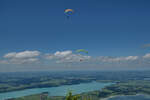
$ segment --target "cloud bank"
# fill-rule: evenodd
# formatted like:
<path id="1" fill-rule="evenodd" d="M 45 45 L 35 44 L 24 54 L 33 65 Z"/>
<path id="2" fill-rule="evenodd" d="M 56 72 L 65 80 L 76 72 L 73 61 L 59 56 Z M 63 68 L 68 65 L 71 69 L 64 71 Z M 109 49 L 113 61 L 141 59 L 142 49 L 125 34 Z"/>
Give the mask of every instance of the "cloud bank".
<path id="1" fill-rule="evenodd" d="M 3 61 L 2 59 L 1 63 L 12 64 L 21 64 L 30 63 L 34 63 L 39 61 L 39 58 L 38 57 L 40 56 L 40 52 L 38 51 L 25 51 L 21 52 L 17 52 L 19 53 L 15 52 L 12 52 L 8 53 L 3 56 Z"/>
<path id="2" fill-rule="evenodd" d="M 45 58 L 46 56 L 46 59 L 52 60 L 50 59 L 55 59 L 57 63 L 68 63 L 66 62 L 70 63 L 68 62 L 72 63 L 77 62 L 81 62 L 81 60 L 85 62 L 86 61 L 90 59 L 91 57 L 86 55 L 74 54 L 73 55 L 72 51 L 68 50 L 66 51 L 58 51 L 53 54 L 46 54 Z"/>
<path id="3" fill-rule="evenodd" d="M 150 58 L 150 53 L 148 53 L 144 55 L 143 58 L 148 59 Z"/>
<path id="4" fill-rule="evenodd" d="M 106 65 L 110 66 L 112 64 L 118 64 L 120 67 L 125 65 L 128 66 L 142 66 L 146 64 L 148 65 L 150 61 L 150 53 L 148 53 L 142 56 L 132 56 L 134 55 L 128 56 L 117 57 L 107 56 L 99 56 L 95 57 L 87 55 L 88 54 L 83 55 L 78 53 L 74 53 L 74 52 L 70 50 L 62 51 L 57 51 L 53 53 L 44 53 L 37 50 L 33 51 L 25 50 L 27 51 L 15 52 L 10 52 L 5 54 L 1 57 L 0 58 L 0 64 L 3 65 L 22 65 L 33 64 L 31 65 L 37 64 L 41 64 L 39 65 L 44 66 L 44 63 L 47 62 L 47 64 L 51 65 L 51 63 L 56 64 L 68 64 L 66 63 L 77 65 L 84 64 L 84 66 L 88 66 L 94 64 L 98 64 L 95 66 L 100 66 Z"/>

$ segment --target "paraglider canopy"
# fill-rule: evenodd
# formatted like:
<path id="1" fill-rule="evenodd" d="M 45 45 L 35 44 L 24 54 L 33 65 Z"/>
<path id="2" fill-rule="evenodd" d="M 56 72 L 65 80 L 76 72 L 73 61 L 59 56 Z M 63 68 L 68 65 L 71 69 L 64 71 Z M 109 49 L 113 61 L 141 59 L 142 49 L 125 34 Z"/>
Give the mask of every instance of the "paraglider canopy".
<path id="1" fill-rule="evenodd" d="M 64 12 L 68 19 L 74 12 L 74 10 L 72 9 L 65 9 L 65 11 Z"/>
<path id="2" fill-rule="evenodd" d="M 85 52 L 84 53 L 88 54 L 88 51 L 87 51 L 83 49 L 79 49 L 75 51 L 79 53 L 81 52 Z"/>
<path id="3" fill-rule="evenodd" d="M 88 51 L 87 51 L 83 49 L 79 49 L 75 51 L 78 53 L 83 53 L 88 54 Z M 81 58 L 80 61 L 81 62 L 84 60 Z"/>
<path id="4" fill-rule="evenodd" d="M 65 14 L 73 14 L 74 12 L 74 10 L 72 9 L 65 9 Z"/>

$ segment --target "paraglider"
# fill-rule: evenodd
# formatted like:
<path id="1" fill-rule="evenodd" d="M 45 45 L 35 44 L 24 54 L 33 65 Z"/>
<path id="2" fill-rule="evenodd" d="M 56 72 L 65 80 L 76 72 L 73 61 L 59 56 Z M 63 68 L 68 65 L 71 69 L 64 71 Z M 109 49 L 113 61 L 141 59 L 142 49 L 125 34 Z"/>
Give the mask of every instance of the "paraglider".
<path id="1" fill-rule="evenodd" d="M 64 12 L 67 17 L 68 20 L 70 17 L 74 12 L 74 10 L 72 9 L 65 9 L 65 11 Z"/>
<path id="2" fill-rule="evenodd" d="M 86 54 L 88 54 L 88 51 L 87 51 L 83 49 L 79 49 L 75 51 L 78 53 L 82 53 L 82 52 Z M 82 59 L 80 59 L 80 62 L 84 60 Z"/>
<path id="3" fill-rule="evenodd" d="M 80 59 L 80 62 L 84 60 L 82 59 Z"/>
<path id="4" fill-rule="evenodd" d="M 83 52 L 87 54 L 88 54 L 88 51 L 87 51 L 83 49 L 79 49 L 75 51 L 78 53 Z"/>

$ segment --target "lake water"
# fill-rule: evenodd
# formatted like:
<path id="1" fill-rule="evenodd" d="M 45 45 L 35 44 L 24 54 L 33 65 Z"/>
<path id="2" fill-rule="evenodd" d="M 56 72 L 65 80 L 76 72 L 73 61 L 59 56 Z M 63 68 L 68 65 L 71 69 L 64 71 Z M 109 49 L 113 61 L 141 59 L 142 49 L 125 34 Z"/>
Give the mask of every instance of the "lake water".
<path id="1" fill-rule="evenodd" d="M 136 95 L 134 96 L 119 96 L 108 99 L 109 100 L 150 100 L 150 96 L 148 95 Z"/>
<path id="2" fill-rule="evenodd" d="M 19 91 L 10 92 L 4 93 L 0 93 L 0 100 L 2 100 L 10 98 L 15 98 L 29 95 L 42 93 L 43 92 L 49 92 L 49 95 L 52 96 L 65 96 L 68 91 L 71 90 L 74 94 L 78 94 L 80 93 L 92 91 L 97 90 L 99 90 L 105 87 L 106 86 L 113 84 L 111 83 L 105 83 L 95 82 L 92 82 L 88 83 L 84 83 L 72 85 L 64 85 L 57 87 L 41 88 L 28 89 Z"/>

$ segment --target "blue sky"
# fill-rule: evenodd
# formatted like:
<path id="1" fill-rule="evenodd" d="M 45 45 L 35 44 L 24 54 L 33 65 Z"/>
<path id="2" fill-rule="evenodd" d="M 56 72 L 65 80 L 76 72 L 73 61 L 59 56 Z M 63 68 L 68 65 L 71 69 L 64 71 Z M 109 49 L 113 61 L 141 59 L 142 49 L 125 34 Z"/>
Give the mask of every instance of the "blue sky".
<path id="1" fill-rule="evenodd" d="M 149 29 L 150 23 L 150 1 L 148 0 L 83 0 L 24 0 L 26 1 L 18 0 L 1 0 L 0 3 L 0 52 L 1 60 L 3 60 L 3 56 L 9 53 L 13 52 L 17 53 L 27 51 L 38 51 L 42 54 L 53 54 L 59 51 L 66 51 L 70 50 L 73 51 L 81 48 L 85 49 L 89 51 L 89 56 L 95 57 L 104 56 L 109 56 L 113 57 L 143 56 L 149 53 L 149 48 L 143 49 L 140 47 L 150 43 L 150 27 Z M 75 13 L 73 14 L 69 20 L 67 20 L 64 14 L 64 10 L 67 8 L 74 9 Z M 48 65 L 51 66 L 51 64 Z"/>

